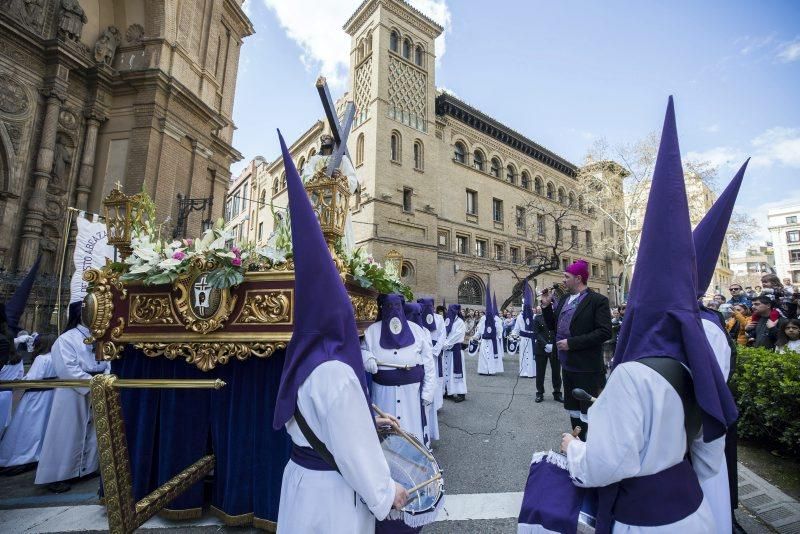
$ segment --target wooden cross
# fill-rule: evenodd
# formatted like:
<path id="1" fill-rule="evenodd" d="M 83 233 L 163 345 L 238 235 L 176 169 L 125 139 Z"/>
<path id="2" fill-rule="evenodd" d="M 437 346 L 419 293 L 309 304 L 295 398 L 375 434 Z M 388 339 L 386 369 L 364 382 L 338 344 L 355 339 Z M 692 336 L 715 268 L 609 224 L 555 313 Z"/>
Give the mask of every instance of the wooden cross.
<path id="1" fill-rule="evenodd" d="M 325 78 L 321 76 L 316 80 L 316 85 L 334 140 L 334 150 L 328 161 L 326 172 L 326 176 L 332 176 L 333 172 L 338 168 L 344 155 L 350 156 L 347 147 L 347 140 L 355 115 L 355 107 L 353 101 L 348 101 L 346 104 L 342 123 L 340 123 Z"/>

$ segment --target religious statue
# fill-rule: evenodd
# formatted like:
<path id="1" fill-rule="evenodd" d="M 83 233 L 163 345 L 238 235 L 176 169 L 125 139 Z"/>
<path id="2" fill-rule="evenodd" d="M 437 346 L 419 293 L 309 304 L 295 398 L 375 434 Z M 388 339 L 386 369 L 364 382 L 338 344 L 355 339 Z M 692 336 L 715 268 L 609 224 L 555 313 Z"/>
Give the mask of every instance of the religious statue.
<path id="1" fill-rule="evenodd" d="M 334 139 L 332 135 L 325 134 L 320 137 L 320 142 L 321 146 L 319 152 L 315 155 L 310 157 L 302 170 L 301 178 L 304 184 L 310 180 L 316 172 L 320 171 L 324 172 L 328 165 L 329 160 L 333 153 L 334 149 Z M 351 198 L 353 197 L 359 185 L 353 165 L 348 155 L 342 155 L 341 162 L 337 171 L 347 177 Z M 348 209 L 345 224 L 345 233 L 343 241 L 343 248 L 347 253 L 351 253 L 355 247 L 355 242 L 350 211 Z"/>
<path id="2" fill-rule="evenodd" d="M 62 191 L 64 190 L 64 186 L 67 182 L 68 172 L 71 161 L 70 149 L 67 145 L 63 137 L 59 137 L 54 148 L 54 155 L 53 166 L 51 172 L 51 181 L 50 185 L 55 189 Z"/>
<path id="3" fill-rule="evenodd" d="M 24 25 L 28 27 L 37 28 L 41 23 L 42 8 L 43 0 L 9 0 L 4 3 L 10 14 Z"/>
<path id="4" fill-rule="evenodd" d="M 100 36 L 94 46 L 94 57 L 96 62 L 111 66 L 116 50 L 119 45 L 121 36 L 119 30 L 114 26 L 109 26 Z"/>
<path id="5" fill-rule="evenodd" d="M 64 37 L 75 41 L 79 41 L 82 32 L 83 26 L 88 20 L 83 9 L 77 0 L 61 0 L 61 4 L 59 16 L 59 34 Z"/>

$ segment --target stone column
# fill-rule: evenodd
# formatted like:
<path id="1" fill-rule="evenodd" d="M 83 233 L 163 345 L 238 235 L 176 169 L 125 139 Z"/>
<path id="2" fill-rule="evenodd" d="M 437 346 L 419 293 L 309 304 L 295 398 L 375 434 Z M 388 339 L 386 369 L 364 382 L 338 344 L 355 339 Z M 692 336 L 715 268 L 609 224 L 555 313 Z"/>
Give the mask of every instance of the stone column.
<path id="1" fill-rule="evenodd" d="M 28 207 L 22 229 L 20 251 L 17 269 L 26 269 L 32 266 L 39 254 L 42 231 L 42 224 L 45 216 L 46 202 L 46 191 L 53 165 L 56 136 L 61 105 L 65 100 L 65 95 L 54 89 L 50 89 L 42 92 L 46 99 L 46 109 L 42 127 L 42 134 L 33 175 L 34 179 L 34 188 L 28 203 Z"/>
<path id="2" fill-rule="evenodd" d="M 99 127 L 106 117 L 93 113 L 86 115 L 87 121 L 83 151 L 76 190 L 76 208 L 82 210 L 88 209 L 88 198 L 92 188 L 96 155 L 96 144 Z"/>

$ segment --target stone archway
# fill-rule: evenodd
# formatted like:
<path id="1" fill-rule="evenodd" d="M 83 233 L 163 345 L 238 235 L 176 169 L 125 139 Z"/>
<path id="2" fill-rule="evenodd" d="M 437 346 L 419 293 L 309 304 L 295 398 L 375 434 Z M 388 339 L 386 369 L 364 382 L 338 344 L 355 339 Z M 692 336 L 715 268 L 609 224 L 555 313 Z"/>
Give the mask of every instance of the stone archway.
<path id="1" fill-rule="evenodd" d="M 484 290 L 483 283 L 476 277 L 468 274 L 461 282 L 458 287 L 458 303 L 466 305 L 481 305 L 485 303 L 484 294 Z"/>

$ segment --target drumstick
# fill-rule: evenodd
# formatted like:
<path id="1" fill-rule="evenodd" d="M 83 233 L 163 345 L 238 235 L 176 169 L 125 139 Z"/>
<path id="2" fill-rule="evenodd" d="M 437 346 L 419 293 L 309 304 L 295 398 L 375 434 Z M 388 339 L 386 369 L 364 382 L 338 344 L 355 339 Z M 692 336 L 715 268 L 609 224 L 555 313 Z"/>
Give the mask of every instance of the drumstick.
<path id="1" fill-rule="evenodd" d="M 407 370 L 409 370 L 413 367 L 409 365 L 396 364 L 380 362 L 377 362 L 377 365 L 380 366 L 398 369 Z"/>
<path id="2" fill-rule="evenodd" d="M 579 426 L 574 427 L 574 428 L 571 434 L 574 438 L 578 438 L 582 430 L 581 426 L 577 425 Z"/>
<path id="3" fill-rule="evenodd" d="M 419 491 L 424 487 L 442 478 L 442 473 L 437 473 L 434 477 L 415 486 L 411 488 L 406 490 L 410 498 L 405 502 L 411 501 L 410 496 L 415 493 Z"/>
<path id="4" fill-rule="evenodd" d="M 411 439 L 407 433 L 401 428 L 397 425 L 393 425 L 400 435 L 404 437 L 408 441 L 424 455 L 425 455 L 428 460 L 434 460 L 434 458 L 426 448 L 420 446 L 415 440 Z M 372 404 L 372 408 L 377 412 L 379 416 L 389 419 L 389 415 L 383 411 L 374 404 Z"/>

